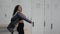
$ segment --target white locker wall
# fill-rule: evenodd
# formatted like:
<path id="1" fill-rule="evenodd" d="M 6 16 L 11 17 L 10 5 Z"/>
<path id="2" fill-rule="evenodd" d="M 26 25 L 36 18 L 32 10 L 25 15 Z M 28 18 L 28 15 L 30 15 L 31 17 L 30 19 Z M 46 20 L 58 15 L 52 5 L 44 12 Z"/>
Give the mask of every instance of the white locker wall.
<path id="1" fill-rule="evenodd" d="M 44 30 L 44 34 L 60 34 L 60 26 L 59 28 L 60 24 L 60 0 L 45 0 L 45 21 L 46 25 Z M 51 26 L 51 24 L 52 24 L 52 25 Z"/>

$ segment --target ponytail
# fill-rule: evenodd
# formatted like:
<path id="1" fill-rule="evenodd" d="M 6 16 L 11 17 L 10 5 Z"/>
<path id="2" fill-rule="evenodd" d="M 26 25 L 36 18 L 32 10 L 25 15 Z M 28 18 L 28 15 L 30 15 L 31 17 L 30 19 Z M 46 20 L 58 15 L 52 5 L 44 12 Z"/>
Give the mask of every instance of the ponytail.
<path id="1" fill-rule="evenodd" d="M 18 9 L 18 7 L 21 5 L 17 5 L 14 10 L 13 15 L 14 16 Z"/>

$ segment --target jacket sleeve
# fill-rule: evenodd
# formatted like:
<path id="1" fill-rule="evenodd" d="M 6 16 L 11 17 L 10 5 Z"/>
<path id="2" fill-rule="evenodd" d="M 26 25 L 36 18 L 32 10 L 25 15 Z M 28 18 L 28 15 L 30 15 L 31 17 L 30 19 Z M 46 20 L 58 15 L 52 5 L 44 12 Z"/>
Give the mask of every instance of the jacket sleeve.
<path id="1" fill-rule="evenodd" d="M 31 21 L 25 17 L 25 16 L 18 12 L 17 14 L 19 17 L 20 18 L 21 18 L 26 21 L 30 23 L 31 23 Z"/>

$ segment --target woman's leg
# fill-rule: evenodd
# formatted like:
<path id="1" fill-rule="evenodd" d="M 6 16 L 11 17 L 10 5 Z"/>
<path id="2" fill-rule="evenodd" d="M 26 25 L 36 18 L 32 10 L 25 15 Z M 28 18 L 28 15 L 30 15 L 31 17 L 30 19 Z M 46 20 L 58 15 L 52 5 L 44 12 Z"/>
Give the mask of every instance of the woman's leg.
<path id="1" fill-rule="evenodd" d="M 24 23 L 19 23 L 17 29 L 18 33 L 20 34 L 24 34 Z"/>

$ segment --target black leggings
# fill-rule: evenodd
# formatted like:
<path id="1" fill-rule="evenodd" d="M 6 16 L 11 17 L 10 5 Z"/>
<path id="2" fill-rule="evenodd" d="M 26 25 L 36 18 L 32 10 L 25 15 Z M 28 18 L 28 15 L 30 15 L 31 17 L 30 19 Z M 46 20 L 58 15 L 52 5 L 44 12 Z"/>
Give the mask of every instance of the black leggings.
<path id="1" fill-rule="evenodd" d="M 17 29 L 18 33 L 20 34 L 24 34 L 24 23 L 19 23 Z"/>

